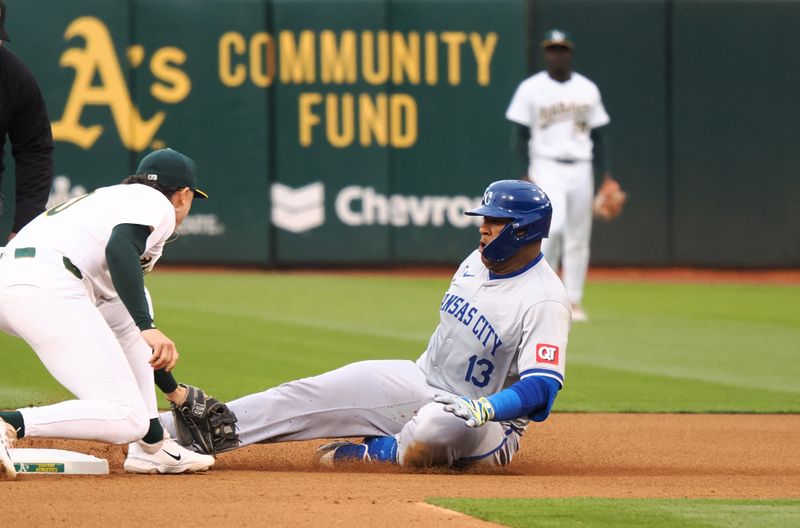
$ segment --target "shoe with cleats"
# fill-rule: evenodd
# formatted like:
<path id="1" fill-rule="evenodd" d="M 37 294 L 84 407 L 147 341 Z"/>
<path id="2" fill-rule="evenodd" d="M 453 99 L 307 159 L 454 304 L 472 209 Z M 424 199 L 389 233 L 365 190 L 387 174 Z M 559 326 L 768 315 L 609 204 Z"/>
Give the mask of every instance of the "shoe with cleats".
<path id="1" fill-rule="evenodd" d="M 320 446 L 315 453 L 315 459 L 319 465 L 331 467 L 343 463 L 366 461 L 371 461 L 370 457 L 368 453 L 368 446 L 363 443 L 356 443 L 345 441 L 336 441 Z"/>
<path id="2" fill-rule="evenodd" d="M 181 446 L 171 438 L 165 435 L 163 440 L 155 444 L 149 444 L 139 441 L 129 444 L 127 457 L 123 466 L 126 471 L 132 473 L 155 474 L 169 474 L 192 473 L 205 471 L 215 464 L 215 460 L 213 456 L 193 452 Z"/>

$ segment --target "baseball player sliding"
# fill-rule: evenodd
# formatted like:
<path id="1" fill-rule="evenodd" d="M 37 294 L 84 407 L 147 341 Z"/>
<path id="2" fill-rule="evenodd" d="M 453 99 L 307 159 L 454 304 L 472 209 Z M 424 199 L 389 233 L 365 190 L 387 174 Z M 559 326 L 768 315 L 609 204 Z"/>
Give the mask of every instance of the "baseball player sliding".
<path id="1" fill-rule="evenodd" d="M 154 369 L 171 370 L 179 358 L 175 344 L 154 325 L 143 281 L 143 271 L 149 271 L 161 255 L 166 240 L 188 215 L 194 198 L 207 196 L 197 188 L 194 161 L 178 152 L 166 148 L 144 157 L 136 173 L 121 184 L 99 189 L 56 206 L 28 223 L 0 254 L 0 330 L 26 340 L 50 373 L 78 399 L 41 407 L 31 407 L 9 412 L 0 412 L 0 463 L 9 477 L 15 474 L 8 448 L 17 437 L 54 437 L 102 441 L 117 444 L 130 442 L 125 470 L 142 473 L 176 473 L 206 470 L 214 463 L 213 457 L 186 450 L 166 436 L 158 419 L 154 386 Z"/>
<path id="2" fill-rule="evenodd" d="M 563 284 L 541 255 L 541 242 L 548 236 L 552 211 L 550 200 L 537 186 L 527 181 L 505 180 L 489 185 L 480 206 L 466 214 L 483 217 L 479 247 L 460 265 L 438 308 L 440 321 L 423 354 L 416 362 L 405 360 L 361 361 L 315 377 L 297 380 L 228 403 L 238 419 L 241 444 L 326 438 L 364 436 L 363 443 L 337 441 L 323 446 L 316 453 L 321 464 L 352 460 L 388 462 L 412 466 L 443 466 L 462 467 L 472 464 L 507 465 L 512 459 L 528 422 L 546 420 L 564 378 L 570 310 Z M 180 415 L 161 414 L 165 427 L 176 436 L 187 426 Z M 217 432 L 214 426 L 196 446 L 215 443 Z"/>
<path id="3" fill-rule="evenodd" d="M 549 30 L 541 41 L 547 71 L 542 71 L 523 81 L 518 87 L 506 112 L 506 118 L 517 124 L 521 156 L 525 159 L 529 177 L 547 193 L 553 204 L 553 215 L 550 236 L 543 244 L 542 248 L 546 258 L 553 268 L 561 270 L 571 307 L 573 320 L 585 322 L 588 318 L 582 306 L 583 291 L 589 260 L 592 218 L 593 180 L 592 164 L 594 151 L 594 161 L 606 182 L 615 184 L 607 168 L 608 156 L 608 140 L 600 129 L 611 121 L 602 102 L 600 92 L 594 83 L 579 73 L 572 71 L 573 40 L 565 31 Z"/>

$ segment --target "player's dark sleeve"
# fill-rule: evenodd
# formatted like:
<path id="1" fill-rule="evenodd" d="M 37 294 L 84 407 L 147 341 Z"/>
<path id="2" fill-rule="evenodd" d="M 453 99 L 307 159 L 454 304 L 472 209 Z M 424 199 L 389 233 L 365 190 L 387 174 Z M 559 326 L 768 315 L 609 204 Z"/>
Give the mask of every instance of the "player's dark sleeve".
<path id="1" fill-rule="evenodd" d="M 513 123 L 511 136 L 512 146 L 516 154 L 518 163 L 520 164 L 521 174 L 528 174 L 529 166 L 530 161 L 529 156 L 530 127 L 516 123 Z"/>
<path id="2" fill-rule="evenodd" d="M 16 206 L 12 231 L 17 232 L 35 217 L 44 211 L 49 195 L 53 178 L 52 157 L 54 149 L 50 123 L 45 104 L 37 84 L 31 73 L 20 61 L 17 70 L 19 85 L 16 99 L 14 103 L 13 116 L 9 126 L 8 134 L 15 163 L 16 185 Z"/>
<path id="3" fill-rule="evenodd" d="M 168 372 L 163 368 L 154 371 L 154 379 L 156 384 L 163 393 L 170 393 L 174 391 L 178 388 L 178 383 L 171 372 Z"/>
<path id="4" fill-rule="evenodd" d="M 144 288 L 144 280 L 140 262 L 140 256 L 144 251 L 147 239 L 150 234 L 150 227 L 134 224 L 119 224 L 113 228 L 110 238 L 105 250 L 107 263 L 114 287 L 120 298 L 140 330 L 155 328 L 149 311 Z"/>
<path id="5" fill-rule="evenodd" d="M 610 170 L 610 137 L 608 124 L 604 126 L 592 129 L 590 136 L 593 143 L 593 164 L 596 172 L 602 175 Z"/>
<path id="6" fill-rule="evenodd" d="M 560 388 L 560 383 L 552 378 L 541 376 L 529 376 L 513 384 L 507 388 L 487 398 L 495 409 L 494 421 L 512 420 L 526 415 L 534 421 L 543 421 L 548 416 L 556 395 Z"/>

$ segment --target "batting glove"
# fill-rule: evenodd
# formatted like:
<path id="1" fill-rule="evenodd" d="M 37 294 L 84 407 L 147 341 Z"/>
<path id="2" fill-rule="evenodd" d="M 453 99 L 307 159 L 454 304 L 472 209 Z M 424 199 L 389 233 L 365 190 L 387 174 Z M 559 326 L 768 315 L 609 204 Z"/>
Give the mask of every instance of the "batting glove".
<path id="1" fill-rule="evenodd" d="M 493 419 L 495 415 L 495 411 L 491 403 L 484 397 L 474 400 L 464 397 L 459 397 L 447 395 L 436 395 L 433 400 L 444 405 L 444 410 L 451 413 L 464 420 L 467 427 L 476 428 Z"/>

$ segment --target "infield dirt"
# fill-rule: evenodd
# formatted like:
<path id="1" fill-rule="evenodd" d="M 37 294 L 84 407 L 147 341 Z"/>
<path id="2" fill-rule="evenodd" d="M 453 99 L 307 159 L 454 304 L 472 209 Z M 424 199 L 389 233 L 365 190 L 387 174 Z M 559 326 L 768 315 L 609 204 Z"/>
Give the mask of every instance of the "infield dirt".
<path id="1" fill-rule="evenodd" d="M 123 473 L 124 447 L 88 442 L 47 440 L 22 440 L 17 447 L 55 447 L 85 452 L 109 459 L 111 476 L 78 476 L 22 475 L 15 481 L 0 481 L 0 500 L 4 509 L 0 527 L 67 526 L 286 526 L 476 527 L 493 525 L 423 503 L 426 497 L 513 497 L 784 498 L 800 498 L 800 415 L 588 414 L 555 413 L 544 423 L 531 425 L 523 439 L 523 446 L 508 469 L 479 472 L 413 471 L 385 465 L 352 465 L 335 471 L 316 468 L 312 454 L 321 441 L 258 445 L 219 455 L 215 469 L 205 474 L 176 476 L 132 475 Z"/>

